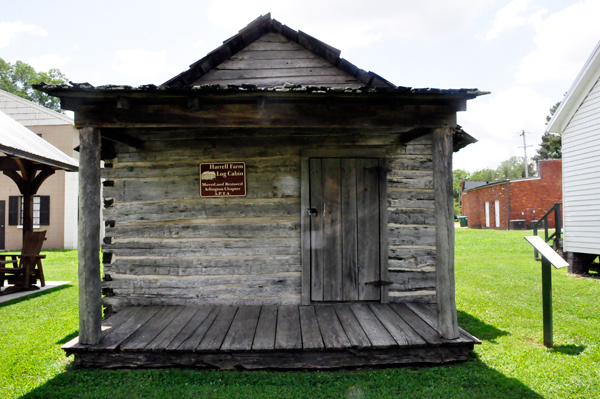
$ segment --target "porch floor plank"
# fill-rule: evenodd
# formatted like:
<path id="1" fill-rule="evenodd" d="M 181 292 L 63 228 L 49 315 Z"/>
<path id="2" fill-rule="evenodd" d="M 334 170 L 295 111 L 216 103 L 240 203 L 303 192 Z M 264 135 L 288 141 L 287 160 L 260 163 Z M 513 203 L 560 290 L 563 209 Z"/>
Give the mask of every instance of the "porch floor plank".
<path id="1" fill-rule="evenodd" d="M 277 323 L 277 315 L 278 311 L 277 306 L 262 306 L 261 311 L 256 329 L 252 350 L 273 350 L 275 345 L 275 339 Z"/>
<path id="2" fill-rule="evenodd" d="M 443 343 L 443 340 L 437 331 L 416 314 L 406 305 L 402 303 L 397 304 L 392 304 L 392 307 L 401 318 L 407 323 L 415 328 L 415 329 L 422 338 L 426 340 L 429 345 L 439 345 Z"/>
<path id="3" fill-rule="evenodd" d="M 182 311 L 178 314 L 175 317 L 164 330 L 153 339 L 146 347 L 147 350 L 166 349 L 170 344 L 190 321 L 196 313 L 202 308 L 186 306 L 187 307 L 183 307 Z"/>
<path id="4" fill-rule="evenodd" d="M 437 314 L 432 306 L 428 306 L 424 304 L 420 304 L 416 303 L 412 304 L 408 302 L 406 305 L 433 328 L 438 332 L 438 323 Z M 455 343 L 464 343 L 471 342 L 474 340 L 479 343 L 482 342 L 461 328 L 459 326 L 459 338 L 456 340 L 448 341 Z"/>
<path id="5" fill-rule="evenodd" d="M 285 350 L 290 349 L 302 349 L 302 345 L 300 325 L 298 306 L 290 305 L 286 305 L 278 307 L 277 327 L 275 343 L 275 349 L 281 349 Z"/>
<path id="6" fill-rule="evenodd" d="M 135 313 L 125 322 L 114 329 L 103 338 L 101 348 L 104 349 L 115 349 L 124 341 L 155 315 L 162 307 L 142 307 L 136 309 Z"/>
<path id="7" fill-rule="evenodd" d="M 225 306 L 219 305 L 126 307 L 103 322 L 102 340 L 96 345 L 81 345 L 74 339 L 62 347 L 69 354 L 75 354 L 76 365 L 109 368 L 167 367 L 171 366 L 230 369 L 238 368 L 253 369 L 283 368 L 288 369 L 321 369 L 347 367 L 420 363 L 435 364 L 467 360 L 469 351 L 481 341 L 461 329 L 459 340 L 443 340 L 437 330 L 437 309 L 433 306 L 421 304 L 384 304 L 364 302 L 308 305 L 256 306 Z"/>
<path id="8" fill-rule="evenodd" d="M 220 308 L 212 306 L 201 306 L 191 319 L 167 347 L 167 349 L 194 350 L 200 343 L 213 322 Z"/>
<path id="9" fill-rule="evenodd" d="M 363 329 L 367 335 L 374 349 L 375 348 L 384 348 L 396 345 L 396 342 L 377 318 L 365 303 L 356 303 L 351 305 L 351 308 L 357 319 L 360 323 Z"/>
<path id="10" fill-rule="evenodd" d="M 322 335 L 316 315 L 314 306 L 304 306 L 299 308 L 302 339 L 303 349 L 323 349 L 324 345 Z"/>
<path id="11" fill-rule="evenodd" d="M 323 340 L 327 349 L 339 349 L 351 347 L 352 345 L 338 319 L 333 306 L 320 306 L 316 308 L 316 312 Z"/>
<path id="12" fill-rule="evenodd" d="M 339 320 L 352 346 L 362 348 L 371 348 L 371 343 L 356 317 L 348 304 L 336 304 L 334 307 Z"/>
<path id="13" fill-rule="evenodd" d="M 103 321 L 102 325 L 102 329 L 100 335 L 101 340 L 108 334 L 117 327 L 125 322 L 136 312 L 138 308 L 132 307 L 126 307 L 116 314 L 110 317 Z M 62 346 L 65 349 L 77 349 L 86 350 L 88 347 L 88 345 L 79 344 L 79 337 L 77 337 Z"/>
<path id="14" fill-rule="evenodd" d="M 123 349 L 138 350 L 144 349 L 158 334 L 164 330 L 167 326 L 175 317 L 178 313 L 182 311 L 183 307 L 179 306 L 171 306 L 169 307 L 164 307 L 157 312 L 151 319 L 138 329 L 119 346 Z"/>
<path id="15" fill-rule="evenodd" d="M 390 334 L 397 342 L 401 346 L 426 346 L 426 341 L 422 338 L 396 313 L 388 306 L 381 304 L 369 304 L 370 308 L 386 328 Z"/>
<path id="16" fill-rule="evenodd" d="M 200 350 L 219 350 L 232 323 L 238 308 L 237 306 L 222 306 L 217 316 L 205 335 L 197 349 Z"/>
<path id="17" fill-rule="evenodd" d="M 239 308 L 235 316 L 221 347 L 221 350 L 225 351 L 232 350 L 251 350 L 253 341 L 260 312 L 260 306 L 244 306 Z"/>

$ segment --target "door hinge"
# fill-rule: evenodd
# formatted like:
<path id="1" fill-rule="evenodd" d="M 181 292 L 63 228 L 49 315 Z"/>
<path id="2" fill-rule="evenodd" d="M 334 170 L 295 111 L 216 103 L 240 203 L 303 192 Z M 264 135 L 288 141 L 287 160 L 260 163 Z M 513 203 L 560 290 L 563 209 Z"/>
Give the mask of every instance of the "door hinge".
<path id="1" fill-rule="evenodd" d="M 365 285 L 372 285 L 376 287 L 388 286 L 393 284 L 393 282 L 389 281 L 379 280 L 375 280 L 377 281 L 366 282 Z"/>

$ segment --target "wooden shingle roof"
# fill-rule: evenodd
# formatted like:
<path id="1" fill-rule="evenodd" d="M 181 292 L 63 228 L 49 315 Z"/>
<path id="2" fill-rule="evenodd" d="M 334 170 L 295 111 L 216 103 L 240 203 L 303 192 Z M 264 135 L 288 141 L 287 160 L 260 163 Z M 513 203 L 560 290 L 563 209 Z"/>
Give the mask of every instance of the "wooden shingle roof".
<path id="1" fill-rule="evenodd" d="M 295 31 L 273 19 L 267 14 L 256 19 L 236 35 L 224 42 L 221 46 L 190 66 L 189 70 L 185 71 L 164 83 L 163 87 L 180 88 L 204 85 L 251 85 L 260 88 L 283 86 L 287 84 L 306 86 L 320 86 L 332 88 L 342 88 L 377 87 L 395 88 L 396 86 L 372 72 L 365 72 L 339 56 L 341 51 L 300 31 Z"/>

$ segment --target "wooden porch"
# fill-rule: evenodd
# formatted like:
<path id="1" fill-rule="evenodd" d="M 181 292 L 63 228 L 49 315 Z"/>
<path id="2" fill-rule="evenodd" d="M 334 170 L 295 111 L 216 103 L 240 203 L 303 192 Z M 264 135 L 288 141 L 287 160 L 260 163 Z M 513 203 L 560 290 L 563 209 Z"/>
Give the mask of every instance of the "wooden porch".
<path id="1" fill-rule="evenodd" d="M 102 322 L 101 341 L 95 345 L 81 345 L 76 338 L 62 347 L 68 355 L 74 354 L 76 365 L 87 367 L 118 368 L 179 366 L 186 367 L 229 369 L 311 369 L 424 363 L 436 364 L 466 360 L 469 352 L 480 340 L 459 328 L 459 338 L 452 340 L 442 339 L 437 329 L 437 311 L 435 306 L 416 303 L 396 304 L 361 303 L 340 303 L 309 306 L 173 306 L 127 307 Z"/>

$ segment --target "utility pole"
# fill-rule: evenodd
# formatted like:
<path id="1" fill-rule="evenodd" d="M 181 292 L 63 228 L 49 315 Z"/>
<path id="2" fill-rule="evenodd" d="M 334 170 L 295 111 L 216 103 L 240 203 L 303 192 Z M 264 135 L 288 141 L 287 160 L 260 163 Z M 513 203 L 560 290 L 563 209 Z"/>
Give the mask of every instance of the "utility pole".
<path id="1" fill-rule="evenodd" d="M 521 134 L 518 134 L 523 137 L 523 144 L 524 152 L 525 172 L 525 177 L 528 178 L 528 168 L 527 153 L 526 148 L 528 147 L 532 147 L 532 145 L 527 146 L 526 143 L 526 134 L 524 130 L 523 129 Z M 520 148 L 522 147 L 517 147 Z"/>

